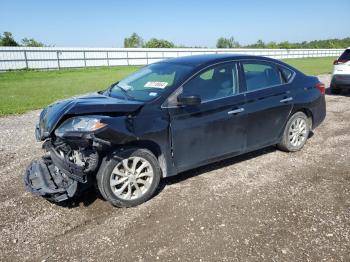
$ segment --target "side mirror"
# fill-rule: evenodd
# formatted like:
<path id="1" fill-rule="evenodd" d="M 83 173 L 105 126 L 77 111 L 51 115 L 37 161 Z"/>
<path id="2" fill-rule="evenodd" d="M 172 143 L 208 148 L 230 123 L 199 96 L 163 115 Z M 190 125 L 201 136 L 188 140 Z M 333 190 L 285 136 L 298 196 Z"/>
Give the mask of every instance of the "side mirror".
<path id="1" fill-rule="evenodd" d="M 201 103 L 201 98 L 199 96 L 195 95 L 191 95 L 187 96 L 179 95 L 177 98 L 178 103 L 181 105 L 197 105 Z"/>

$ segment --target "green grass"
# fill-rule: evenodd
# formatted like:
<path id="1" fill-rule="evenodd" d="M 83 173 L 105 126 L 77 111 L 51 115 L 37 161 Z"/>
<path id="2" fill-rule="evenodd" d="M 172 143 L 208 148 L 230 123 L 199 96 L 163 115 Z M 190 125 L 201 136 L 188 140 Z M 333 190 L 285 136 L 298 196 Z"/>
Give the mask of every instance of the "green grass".
<path id="1" fill-rule="evenodd" d="M 332 72 L 333 62 L 336 58 L 337 57 L 322 57 L 318 58 L 311 58 L 289 59 L 283 59 L 283 61 L 292 66 L 298 69 L 308 75 L 314 75 L 327 74 Z"/>
<path id="2" fill-rule="evenodd" d="M 30 110 L 42 108 L 51 103 L 57 100 L 75 95 L 104 89 L 112 83 L 117 81 L 139 68 L 135 66 L 124 67 L 105 68 L 75 69 L 56 71 L 19 71 L 0 73 L 0 116 L 3 115 L 22 113 Z M 327 58 L 284 59 L 284 61 L 307 74 L 314 75 L 330 73 L 332 68 L 332 63 L 335 58 L 325 57 Z"/>
<path id="3" fill-rule="evenodd" d="M 137 69 L 139 67 L 133 66 L 127 67 L 100 68 L 80 69 L 75 69 L 56 71 L 19 71 L 0 73 L 0 115 L 5 115 L 9 114 L 22 113 L 30 110 L 42 108 L 51 103 L 59 99 L 66 98 L 75 95 L 105 89 L 111 84 L 121 79 Z"/>

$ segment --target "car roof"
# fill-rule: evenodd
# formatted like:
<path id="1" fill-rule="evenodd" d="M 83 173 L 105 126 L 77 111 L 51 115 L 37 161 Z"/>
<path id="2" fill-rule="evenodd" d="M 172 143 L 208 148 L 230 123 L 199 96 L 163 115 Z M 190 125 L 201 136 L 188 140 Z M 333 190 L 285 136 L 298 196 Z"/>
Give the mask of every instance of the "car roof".
<path id="1" fill-rule="evenodd" d="M 159 63 L 170 63 L 186 65 L 196 67 L 200 67 L 216 63 L 233 60 L 240 59 L 250 59 L 255 58 L 268 60 L 272 61 L 276 61 L 276 60 L 265 57 L 251 55 L 237 54 L 203 54 L 204 55 L 181 56 L 183 57 L 172 58 L 165 60 L 163 60 Z"/>

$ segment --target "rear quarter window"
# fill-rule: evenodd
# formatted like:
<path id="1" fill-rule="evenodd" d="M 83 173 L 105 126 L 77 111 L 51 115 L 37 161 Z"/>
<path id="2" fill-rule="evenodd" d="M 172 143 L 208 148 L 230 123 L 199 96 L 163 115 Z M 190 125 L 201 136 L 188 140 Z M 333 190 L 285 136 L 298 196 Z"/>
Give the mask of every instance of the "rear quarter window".
<path id="1" fill-rule="evenodd" d="M 280 69 L 283 77 L 285 81 L 285 82 L 289 82 L 291 79 L 293 75 L 293 71 L 284 67 L 281 67 Z"/>

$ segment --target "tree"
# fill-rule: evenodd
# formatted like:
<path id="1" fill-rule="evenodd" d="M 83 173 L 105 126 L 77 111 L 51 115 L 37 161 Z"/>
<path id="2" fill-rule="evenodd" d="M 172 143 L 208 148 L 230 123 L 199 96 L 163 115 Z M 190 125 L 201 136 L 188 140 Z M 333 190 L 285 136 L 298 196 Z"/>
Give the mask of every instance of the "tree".
<path id="1" fill-rule="evenodd" d="M 166 40 L 153 38 L 151 39 L 143 45 L 143 47 L 148 48 L 173 48 L 175 47 L 174 43 L 171 42 Z"/>
<path id="2" fill-rule="evenodd" d="M 255 46 L 256 44 L 256 48 L 265 48 L 265 43 L 260 39 L 256 42 Z"/>
<path id="3" fill-rule="evenodd" d="M 19 46 L 19 45 L 14 39 L 11 32 L 4 32 L 2 37 L 1 35 L 0 38 L 0 46 Z"/>
<path id="4" fill-rule="evenodd" d="M 278 44 L 276 42 L 272 41 L 270 42 L 268 42 L 265 46 L 266 48 L 273 49 L 279 48 Z"/>
<path id="5" fill-rule="evenodd" d="M 46 46 L 42 43 L 37 41 L 32 38 L 31 39 L 25 38 L 23 39 L 22 40 L 22 46 L 31 47 L 43 47 Z"/>
<path id="6" fill-rule="evenodd" d="M 126 37 L 124 40 L 124 47 L 127 48 L 133 48 L 142 47 L 143 43 L 143 40 L 138 34 L 134 33 L 129 37 Z"/>
<path id="7" fill-rule="evenodd" d="M 219 48 L 239 48 L 240 46 L 239 42 L 235 41 L 234 38 L 235 37 L 228 38 L 220 37 L 217 41 L 216 47 Z"/>
<path id="8" fill-rule="evenodd" d="M 284 42 L 279 43 L 279 48 L 285 49 L 289 49 L 293 48 L 293 44 L 292 44 L 287 41 L 282 41 Z"/>

